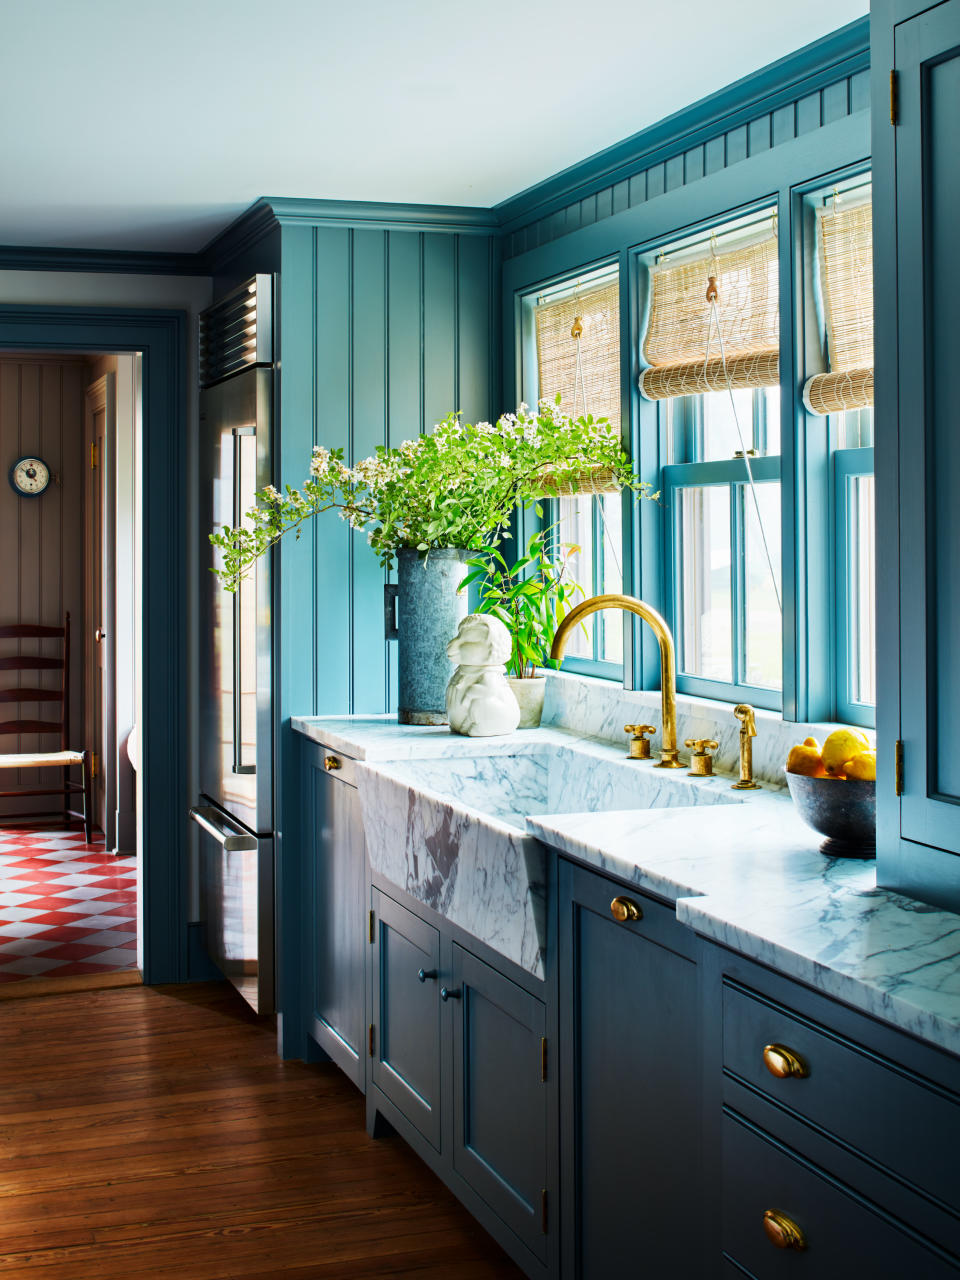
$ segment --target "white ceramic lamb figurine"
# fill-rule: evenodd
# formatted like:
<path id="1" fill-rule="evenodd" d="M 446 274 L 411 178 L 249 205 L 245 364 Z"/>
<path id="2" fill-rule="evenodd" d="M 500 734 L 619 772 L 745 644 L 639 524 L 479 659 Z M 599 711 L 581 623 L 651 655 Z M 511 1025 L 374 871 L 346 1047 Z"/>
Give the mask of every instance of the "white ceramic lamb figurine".
<path id="1" fill-rule="evenodd" d="M 451 731 L 468 736 L 494 736 L 512 733 L 518 726 L 521 711 L 505 676 L 505 663 L 510 656 L 511 642 L 507 627 L 494 616 L 471 613 L 460 622 L 457 635 L 447 645 L 447 657 L 459 664 L 446 689 L 446 705 Z"/>

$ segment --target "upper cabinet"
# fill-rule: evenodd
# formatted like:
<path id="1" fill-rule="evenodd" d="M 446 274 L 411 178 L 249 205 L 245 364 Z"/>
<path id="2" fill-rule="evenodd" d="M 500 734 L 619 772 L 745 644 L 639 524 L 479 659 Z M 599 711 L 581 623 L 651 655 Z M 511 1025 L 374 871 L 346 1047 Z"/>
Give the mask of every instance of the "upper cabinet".
<path id="1" fill-rule="evenodd" d="M 960 662 L 956 659 L 960 617 L 960 363 L 956 354 L 960 336 L 960 155 L 956 133 L 960 112 L 960 0 L 925 6 L 903 0 L 875 0 L 872 13 L 873 113 L 877 365 L 876 456 L 878 531 L 878 659 L 879 679 L 878 733 L 885 765 L 878 780 L 878 875 L 879 883 L 958 910 L 960 903 L 960 757 L 952 738 L 960 719 Z"/>

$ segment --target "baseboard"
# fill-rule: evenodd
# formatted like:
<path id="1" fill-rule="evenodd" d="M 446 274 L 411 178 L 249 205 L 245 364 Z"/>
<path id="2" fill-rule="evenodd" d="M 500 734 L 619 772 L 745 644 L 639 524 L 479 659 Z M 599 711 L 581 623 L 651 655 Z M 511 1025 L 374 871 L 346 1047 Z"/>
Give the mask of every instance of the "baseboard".
<path id="1" fill-rule="evenodd" d="M 0 1000 L 18 999 L 142 985 L 142 976 L 137 968 L 100 974 L 89 974 L 67 975 L 60 977 L 43 977 L 29 978 L 0 985 Z"/>

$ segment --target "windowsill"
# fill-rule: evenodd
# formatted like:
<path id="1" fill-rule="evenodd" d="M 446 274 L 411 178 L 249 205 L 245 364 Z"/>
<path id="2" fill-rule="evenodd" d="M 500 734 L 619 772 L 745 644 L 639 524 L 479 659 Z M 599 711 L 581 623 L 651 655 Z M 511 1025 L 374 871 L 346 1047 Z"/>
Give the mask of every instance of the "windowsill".
<path id="1" fill-rule="evenodd" d="M 549 670 L 543 722 L 610 742 L 626 743 L 623 725 L 642 719 L 656 727 L 658 740 L 662 728 L 660 690 L 626 690 L 612 680 Z M 733 774 L 738 771 L 740 725 L 732 713 L 735 703 L 680 693 L 676 694 L 678 739 L 681 746 L 686 739 L 705 738 L 719 742 L 714 761 L 717 771 Z M 810 735 L 822 740 L 839 725 L 827 722 L 785 722 L 781 713 L 757 708 L 755 714 L 758 732 L 753 742 L 754 777 L 775 786 L 783 786 L 783 766 L 791 746 Z M 871 743 L 876 738 L 872 730 L 863 730 Z"/>

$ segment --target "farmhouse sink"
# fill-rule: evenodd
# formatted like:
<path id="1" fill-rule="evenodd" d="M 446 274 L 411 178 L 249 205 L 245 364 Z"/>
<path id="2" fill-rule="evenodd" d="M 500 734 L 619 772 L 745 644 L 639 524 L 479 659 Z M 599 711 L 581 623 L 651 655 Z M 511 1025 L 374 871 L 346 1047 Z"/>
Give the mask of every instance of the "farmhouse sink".
<path id="1" fill-rule="evenodd" d="M 545 974 L 547 856 L 539 840 L 527 832 L 526 816 L 741 803 L 740 796 L 730 794 L 729 779 L 692 779 L 642 763 L 628 762 L 608 747 L 537 745 L 508 754 L 483 753 L 483 743 L 477 742 L 477 754 L 381 763 L 358 762 L 357 777 L 369 858 L 374 871 L 539 977 Z"/>

